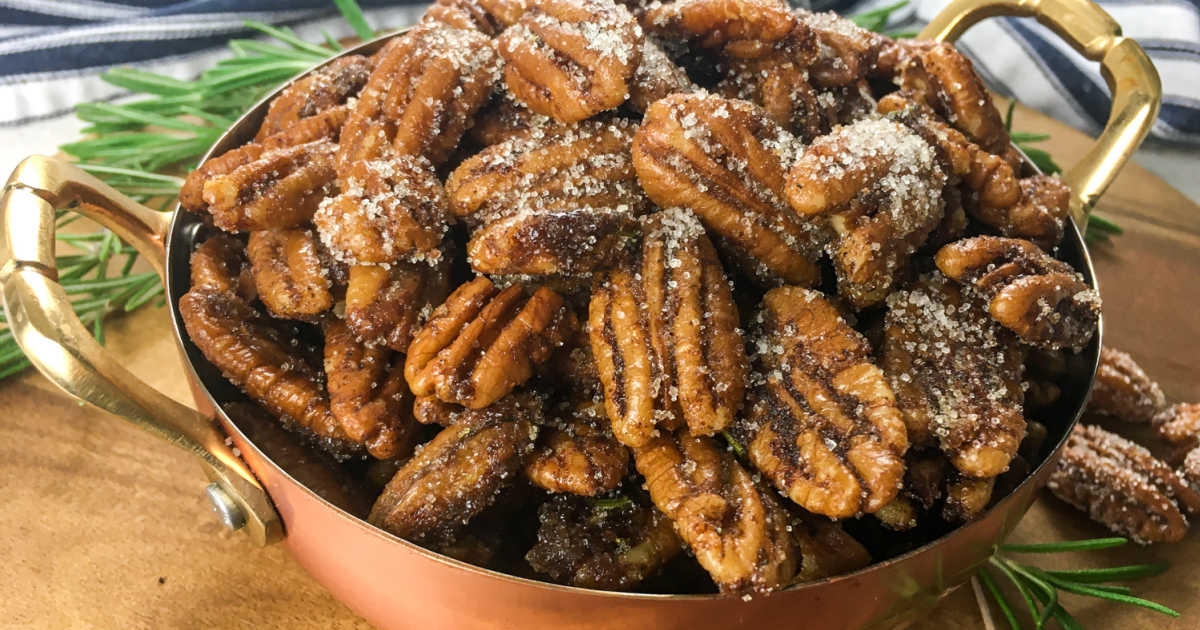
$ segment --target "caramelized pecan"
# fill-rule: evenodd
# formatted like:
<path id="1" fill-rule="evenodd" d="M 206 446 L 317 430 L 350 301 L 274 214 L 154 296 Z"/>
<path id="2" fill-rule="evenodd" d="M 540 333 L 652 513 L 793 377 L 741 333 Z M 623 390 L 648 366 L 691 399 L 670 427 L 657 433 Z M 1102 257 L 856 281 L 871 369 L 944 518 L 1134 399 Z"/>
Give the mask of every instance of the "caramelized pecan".
<path id="1" fill-rule="evenodd" d="M 609 0 L 530 0 L 529 8 L 515 24 L 500 35 L 495 45 L 506 62 L 504 73 L 508 91 L 534 111 L 567 123 L 580 121 L 600 112 L 617 107 L 627 99 L 631 78 L 640 61 L 643 37 L 642 30 L 626 8 Z"/>
<path id="2" fill-rule="evenodd" d="M 817 55 L 808 70 L 812 83 L 822 87 L 838 87 L 850 85 L 864 78 L 874 66 L 888 39 L 878 34 L 858 26 L 850 19 L 839 16 L 832 12 L 814 13 L 801 9 L 795 9 L 794 14 L 799 22 L 810 29 L 816 41 Z"/>
<path id="3" fill-rule="evenodd" d="M 784 202 L 784 176 L 798 142 L 767 117 L 760 108 L 743 101 L 698 93 L 672 95 L 651 105 L 633 141 L 633 160 L 641 185 L 652 200 L 661 207 L 684 207 L 695 213 L 707 228 L 718 234 L 734 255 L 761 281 L 768 284 L 787 283 L 808 285 L 817 281 L 819 274 L 815 262 L 827 233 L 819 224 L 799 218 Z"/>
<path id="4" fill-rule="evenodd" d="M 324 362 L 331 410 L 349 439 L 365 445 L 368 452 L 379 460 L 408 456 L 414 444 L 416 425 L 412 417 L 412 396 L 403 377 L 403 357 L 383 346 L 365 345 L 356 340 L 351 330 L 343 321 L 333 318 L 325 322 Z"/>
<path id="5" fill-rule="evenodd" d="M 878 304 L 889 294 L 900 270 L 944 218 L 944 202 L 941 195 L 947 177 L 935 159 L 934 149 L 919 136 L 897 122 L 881 119 L 869 119 L 843 126 L 807 145 L 788 175 L 787 194 L 793 209 L 803 215 L 826 215 L 839 238 L 828 247 L 835 263 L 839 293 L 857 308 Z"/>
<path id="6" fill-rule="evenodd" d="M 371 265 L 357 265 L 350 268 L 345 300 L 345 321 L 358 339 L 364 343 L 384 345 L 398 352 L 406 352 L 413 337 L 423 323 L 422 319 L 449 294 L 448 261 L 443 260 L 432 267 L 424 263 L 397 263 L 388 268 Z"/>
<path id="7" fill-rule="evenodd" d="M 671 39 L 691 41 L 703 48 L 720 48 L 726 55 L 737 58 L 753 58 L 767 53 L 777 44 L 793 36 L 796 20 L 785 3 L 774 0 L 676 0 L 672 2 L 651 5 L 642 18 L 642 24 L 650 31 Z"/>
<path id="8" fill-rule="evenodd" d="M 648 37 L 643 40 L 640 62 L 631 80 L 629 88 L 629 104 L 636 110 L 644 113 L 652 103 L 671 94 L 693 92 L 699 89 L 690 79 L 685 71 L 671 60 L 663 49 L 654 39 Z"/>
<path id="9" fill-rule="evenodd" d="M 982 236 L 961 240 L 942 247 L 934 258 L 938 268 L 948 276 L 962 283 L 973 285 L 989 300 L 989 311 L 994 319 L 1031 344 L 1048 349 L 1081 348 L 1089 342 L 1095 333 L 1100 310 L 1100 295 L 1087 285 L 1082 276 L 1068 265 L 1051 257 L 1033 243 L 1024 240 L 989 236 Z"/>
<path id="10" fill-rule="evenodd" d="M 1156 416 L 1167 407 L 1166 397 L 1157 383 L 1151 379 L 1129 354 L 1108 346 L 1101 346 L 1100 360 L 1091 394 L 1087 407 L 1088 411 L 1103 414 L 1128 422 L 1148 424 L 1154 421 Z"/>
<path id="11" fill-rule="evenodd" d="M 255 231 L 250 234 L 246 249 L 246 253 L 251 263 L 257 295 L 273 316 L 282 318 L 311 319 L 331 309 L 333 305 L 330 276 L 321 258 L 315 233 L 307 229 L 288 229 Z"/>
<path id="12" fill-rule="evenodd" d="M 241 242 L 228 234 L 219 233 L 208 238 L 195 249 L 190 258 L 190 279 L 192 288 L 207 288 L 236 294 L 248 303 L 256 299 L 256 290 L 250 266 L 244 255 L 245 249 Z"/>
<path id="13" fill-rule="evenodd" d="M 495 501 L 498 495 L 513 478 L 532 448 L 538 430 L 528 419 L 484 412 L 475 414 L 470 421 L 445 428 L 398 470 L 372 508 L 368 518 L 369 522 L 396 535 L 420 544 L 448 543 L 476 515 Z"/>
<path id="14" fill-rule="evenodd" d="M 533 485 L 552 493 L 560 492 L 586 496 L 593 496 L 615 489 L 628 471 L 629 455 L 627 449 L 613 438 L 610 431 L 601 425 L 605 418 L 602 406 L 589 400 L 573 404 L 570 418 L 558 425 L 544 430 L 534 453 L 524 467 L 524 473 Z"/>
<path id="15" fill-rule="evenodd" d="M 987 316 L 983 302 L 936 272 L 921 277 L 912 287 L 889 296 L 881 363 L 894 392 L 913 445 L 931 445 L 936 442 L 960 472 L 978 478 L 994 477 L 1004 471 L 1016 453 L 1025 430 L 1022 408 L 1023 354 L 1015 339 Z"/>
<path id="16" fill-rule="evenodd" d="M 724 593 L 768 592 L 788 585 L 797 572 L 799 560 L 794 542 L 789 531 L 791 519 L 772 490 L 760 486 L 729 452 L 711 438 L 682 434 L 671 436 L 660 436 L 633 451 L 637 470 L 645 477 L 647 489 L 655 505 L 674 522 L 676 531 Z"/>
<path id="17" fill-rule="evenodd" d="M 878 510 L 894 498 L 900 488 L 904 470 L 903 456 L 908 446 L 904 424 L 882 371 L 869 361 L 870 349 L 865 339 L 844 321 L 834 306 L 818 292 L 796 287 L 775 288 L 765 295 L 756 345 L 758 366 L 765 378 L 749 415 L 735 426 L 735 433 L 746 445 L 751 461 L 776 486 L 806 510 L 835 519 Z"/>
<path id="18" fill-rule="evenodd" d="M 388 264 L 406 260 L 438 260 L 441 254 L 440 247 L 449 219 L 445 194 L 428 161 L 422 158 L 402 155 L 385 159 L 358 162 L 344 172 L 342 193 L 322 201 L 313 219 L 323 243 L 336 258 L 349 264 Z"/>
<path id="19" fill-rule="evenodd" d="M 1188 523 L 1183 511 L 1194 515 L 1200 507 L 1200 495 L 1193 490 L 1164 463 L 1154 457 L 1143 447 L 1095 426 L 1078 425 L 1072 430 L 1055 470 L 1051 475 L 1048 486 L 1055 495 L 1079 509 L 1087 512 L 1092 519 L 1141 544 L 1156 542 L 1177 542 L 1187 533 Z"/>
<path id="20" fill-rule="evenodd" d="M 477 110 L 486 103 L 499 76 L 500 62 L 488 37 L 476 31 L 455 28 L 435 22 L 424 22 L 390 41 L 377 55 L 376 66 L 359 97 L 354 110 L 341 132 L 337 162 L 338 175 L 344 178 L 357 163 L 400 155 L 422 156 L 438 166 L 450 156 Z"/>
<path id="21" fill-rule="evenodd" d="M 901 69 L 901 86 L 919 100 L 930 107 L 940 116 L 990 154 L 1007 155 L 1010 143 L 1009 135 L 988 91 L 969 60 L 948 43 L 940 43 L 915 51 Z"/>
<path id="22" fill-rule="evenodd" d="M 558 496 L 542 504 L 538 511 L 538 541 L 525 556 L 530 565 L 556 582 L 579 587 L 622 591 L 631 589 L 660 569 L 681 551 L 682 545 L 668 518 L 652 506 L 632 502 L 614 507 L 574 497 Z"/>
<path id="23" fill-rule="evenodd" d="M 336 147 L 331 142 L 321 140 L 263 151 L 227 172 L 211 173 L 203 182 L 202 198 L 217 227 L 230 232 L 295 227 L 311 219 L 319 203 L 330 191 L 335 175 L 333 168 L 333 153 Z"/>
<path id="24" fill-rule="evenodd" d="M 435 310 L 426 325 L 414 338 L 408 349 L 405 373 L 412 391 L 418 396 L 436 395 L 442 401 L 460 404 L 472 409 L 480 409 L 503 397 L 532 376 L 534 367 L 546 361 L 550 355 L 577 326 L 575 317 L 559 295 L 546 288 L 539 288 L 530 295 L 520 286 L 514 285 L 500 292 L 486 277 L 480 277 L 461 286 Z"/>
<path id="25" fill-rule="evenodd" d="M 372 69 L 372 64 L 369 59 L 360 55 L 338 56 L 324 66 L 306 75 L 286 88 L 271 101 L 264 119 L 255 138 L 255 142 L 260 142 L 276 134 L 287 131 L 303 120 L 323 113 L 343 104 L 363 87 Z"/>
<path id="26" fill-rule="evenodd" d="M 647 216 L 640 262 L 634 269 L 614 269 L 594 290 L 589 308 L 588 334 L 604 391 L 606 408 L 616 439 L 629 446 L 643 446 L 655 433 L 658 425 L 671 429 L 684 424 L 697 435 L 711 435 L 730 424 L 741 406 L 746 370 L 736 306 L 716 253 L 698 221 L 687 210 L 671 209 Z"/>

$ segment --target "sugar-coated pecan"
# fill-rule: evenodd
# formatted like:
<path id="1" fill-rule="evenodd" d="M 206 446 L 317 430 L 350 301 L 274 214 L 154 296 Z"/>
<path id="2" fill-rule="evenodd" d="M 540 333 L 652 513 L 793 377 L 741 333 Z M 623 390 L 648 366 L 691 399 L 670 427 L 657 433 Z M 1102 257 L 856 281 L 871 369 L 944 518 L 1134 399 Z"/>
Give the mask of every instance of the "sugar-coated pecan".
<path id="1" fill-rule="evenodd" d="M 454 28 L 461 29 L 475 30 L 489 37 L 493 37 L 503 30 L 504 26 L 488 9 L 481 0 L 436 0 L 421 17 L 422 22 L 435 21 Z M 518 0 L 523 4 L 523 0 Z"/>
<path id="2" fill-rule="evenodd" d="M 423 318 L 449 294 L 449 265 L 447 260 L 442 260 L 432 267 L 424 263 L 395 263 L 388 268 L 372 265 L 357 265 L 350 268 L 345 300 L 345 321 L 358 339 L 364 343 L 384 345 L 398 352 L 406 352 L 413 337 L 423 322 Z"/>
<path id="3" fill-rule="evenodd" d="M 904 424 L 882 371 L 870 361 L 870 349 L 865 339 L 845 322 L 835 307 L 819 292 L 797 287 L 781 287 L 765 294 L 755 346 L 763 383 L 749 414 L 735 426 L 735 434 L 741 439 L 756 467 L 791 499 L 810 512 L 834 518 L 845 518 L 877 510 L 896 497 L 904 474 L 903 457 L 908 445 Z"/>
<path id="4" fill-rule="evenodd" d="M 403 357 L 384 346 L 361 344 L 344 321 L 333 318 L 324 323 L 324 361 L 331 411 L 341 424 L 343 430 L 351 440 L 363 444 L 371 455 L 380 460 L 406 456 L 411 452 L 417 426 L 412 416 L 413 398 L 403 377 Z"/>
<path id="5" fill-rule="evenodd" d="M 344 173 L 341 194 L 327 198 L 322 202 L 313 219 L 323 243 L 336 258 L 349 264 L 388 264 L 406 260 L 438 260 L 441 255 L 440 248 L 449 218 L 445 194 L 428 161 L 420 157 L 399 155 L 384 159 L 356 163 Z"/>
<path id="6" fill-rule="evenodd" d="M 920 136 L 899 123 L 884 119 L 866 119 L 837 129 L 806 146 L 789 173 L 786 190 L 791 207 L 802 215 L 827 216 L 838 237 L 829 247 L 837 272 L 839 293 L 858 309 L 879 303 L 889 294 L 899 271 L 942 220 L 945 208 L 941 193 L 947 180 L 933 148 Z"/>
<path id="7" fill-rule="evenodd" d="M 1055 495 L 1088 514 L 1092 519 L 1141 544 L 1178 541 L 1187 533 L 1188 522 L 1184 512 L 1195 515 L 1200 507 L 1200 496 L 1163 462 L 1157 459 L 1144 447 L 1095 426 L 1077 425 L 1072 431 L 1047 486 Z"/>
<path id="8" fill-rule="evenodd" d="M 628 98 L 630 81 L 640 61 L 643 37 L 641 27 L 625 7 L 608 0 L 530 0 L 528 9 L 516 23 L 499 36 L 496 45 L 505 62 L 504 75 L 508 91 L 534 111 L 568 123 L 580 121 L 600 112 L 617 107 Z"/>
<path id="9" fill-rule="evenodd" d="M 255 157 L 226 172 L 212 174 L 204 180 L 202 198 L 217 227 L 229 232 L 294 227 L 311 219 L 319 203 L 330 191 L 334 180 L 333 153 L 336 147 L 328 140 L 311 142 L 262 151 Z"/>
<path id="10" fill-rule="evenodd" d="M 817 53 L 815 60 L 808 69 L 812 83 L 822 87 L 839 87 L 852 84 L 864 78 L 875 65 L 877 58 L 887 42 L 887 38 L 860 27 L 851 20 L 840 16 L 832 12 L 814 13 L 797 8 L 794 13 L 800 23 L 808 27 L 812 32 L 816 42 Z"/>
<path id="11" fill-rule="evenodd" d="M 1002 119 L 981 79 L 975 71 L 971 62 L 950 44 L 942 43 L 915 52 L 901 70 L 901 86 L 990 154 L 1004 155 L 1009 151 L 1010 139 Z"/>
<path id="12" fill-rule="evenodd" d="M 272 100 L 262 124 L 255 138 L 256 142 L 264 140 L 268 137 L 286 131 L 304 119 L 320 114 L 345 103 L 363 87 L 372 69 L 372 62 L 366 57 L 359 55 L 338 56 L 332 61 L 291 84 Z"/>
<path id="13" fill-rule="evenodd" d="M 488 37 L 477 31 L 460 29 L 432 21 L 423 23 L 392 40 L 378 53 L 376 65 L 341 133 L 337 158 L 338 175 L 344 178 L 355 164 L 396 155 L 423 156 L 436 166 L 443 163 L 455 148 L 477 110 L 487 102 L 499 77 L 501 65 Z"/>
<path id="14" fill-rule="evenodd" d="M 939 161 L 948 175 L 953 175 L 956 182 L 961 179 L 967 193 L 966 204 L 977 218 L 991 225 L 990 219 L 995 220 L 1002 215 L 1007 217 L 1015 205 L 1021 200 L 1022 190 L 1011 166 L 1004 158 L 987 152 L 943 120 L 927 105 L 916 100 L 904 92 L 894 92 L 878 102 L 878 111 L 903 124 L 911 129 L 937 150 Z"/>
<path id="15" fill-rule="evenodd" d="M 682 550 L 682 545 L 672 526 L 670 519 L 651 505 L 610 500 L 618 505 L 609 506 L 599 501 L 559 495 L 542 504 L 538 511 L 539 525 L 537 542 L 525 556 L 530 565 L 556 582 L 579 587 L 612 590 L 629 590 L 659 570 Z"/>
<path id="16" fill-rule="evenodd" d="M 481 110 L 476 117 L 474 123 L 468 130 L 467 136 L 478 145 L 486 147 L 497 144 L 526 133 L 533 128 L 558 126 L 562 124 L 547 116 L 533 112 L 506 92 L 495 97 L 491 104 Z"/>
<path id="17" fill-rule="evenodd" d="M 1015 338 L 988 317 L 983 302 L 937 272 L 922 276 L 913 286 L 889 296 L 881 364 L 894 391 L 913 445 L 931 445 L 936 442 L 958 470 L 977 478 L 993 477 L 1004 471 L 1016 453 L 1025 430 L 1022 406 L 1023 353 Z"/>
<path id="18" fill-rule="evenodd" d="M 707 228 L 719 235 L 732 254 L 761 282 L 809 285 L 817 281 L 819 273 L 815 263 L 827 234 L 823 225 L 797 217 L 784 200 L 784 176 L 799 143 L 752 103 L 701 93 L 672 95 L 651 105 L 633 141 L 633 160 L 641 185 L 652 200 L 661 207 L 684 207 L 695 213 Z"/>
<path id="19" fill-rule="evenodd" d="M 569 417 L 560 419 L 554 426 L 543 430 L 535 452 L 525 464 L 524 473 L 533 485 L 553 493 L 567 493 L 585 496 L 593 496 L 615 489 L 626 474 L 629 463 L 629 453 L 625 446 L 616 441 L 607 427 L 603 406 L 589 399 L 572 404 L 568 411 Z"/>
<path id="20" fill-rule="evenodd" d="M 1102 346 L 1100 356 L 1100 361 L 1092 391 L 1087 407 L 1088 411 L 1107 415 L 1126 422 L 1148 424 L 1154 421 L 1156 416 L 1167 407 L 1166 397 L 1157 383 L 1149 377 L 1128 353 L 1109 346 Z"/>
<path id="21" fill-rule="evenodd" d="M 702 48 L 721 49 L 726 55 L 737 58 L 751 58 L 767 54 L 777 44 L 792 36 L 797 21 L 789 11 L 786 4 L 777 0 L 676 0 L 671 2 L 651 4 L 642 18 L 642 23 L 649 31 L 673 40 L 690 40 Z"/>
<path id="22" fill-rule="evenodd" d="M 1095 333 L 1100 311 L 1100 295 L 1087 285 L 1082 276 L 1068 265 L 1051 257 L 1036 245 L 1026 240 L 989 236 L 980 236 L 961 240 L 942 247 L 935 256 L 935 263 L 944 274 L 962 283 L 973 285 L 989 300 L 989 311 L 994 319 L 1031 344 L 1048 349 L 1081 348 L 1089 342 Z"/>
<path id="23" fill-rule="evenodd" d="M 320 254 L 316 236 L 311 229 L 294 228 L 288 229 L 254 231 L 249 235 L 246 253 L 251 263 L 257 295 L 274 317 L 298 319 L 312 319 L 330 310 L 334 302 L 329 274 Z"/>
<path id="24" fill-rule="evenodd" d="M 256 290 L 250 265 L 246 259 L 244 245 L 234 237 L 221 232 L 208 238 L 195 249 L 190 258 L 190 279 L 192 288 L 208 288 L 235 294 L 248 303 L 256 299 Z"/>
<path id="25" fill-rule="evenodd" d="M 433 395 L 416 397 L 413 406 L 413 417 L 422 424 L 434 424 L 446 427 L 458 424 L 470 424 L 490 415 L 498 414 L 505 417 L 521 417 L 540 427 L 548 424 L 545 418 L 545 400 L 542 396 L 531 390 L 518 390 L 480 409 L 470 409 L 457 404 L 443 402 Z"/>
<path id="26" fill-rule="evenodd" d="M 321 370 L 296 355 L 286 333 L 233 294 L 225 291 L 199 287 L 192 289 L 180 299 L 179 310 L 189 337 L 205 356 L 228 380 L 281 419 L 285 426 L 301 430 L 315 438 L 318 445 L 336 455 L 345 456 L 361 450 L 349 437 L 331 412 Z"/>
<path id="27" fill-rule="evenodd" d="M 476 515 L 495 501 L 498 495 L 514 477 L 531 449 L 538 430 L 528 419 L 493 412 L 476 414 L 471 422 L 453 425 L 444 429 L 431 441 L 423 445 L 412 458 L 398 470 L 374 505 L 368 518 L 369 522 L 396 535 L 420 544 L 448 543 Z"/>
<path id="28" fill-rule="evenodd" d="M 674 522 L 676 531 L 722 591 L 728 593 L 766 592 L 787 586 L 796 574 L 799 562 L 794 541 L 789 531 L 791 518 L 772 490 L 756 483 L 752 475 L 740 465 L 732 454 L 712 438 L 681 434 L 661 436 L 634 450 L 635 464 L 655 505 Z"/>
<path id="29" fill-rule="evenodd" d="M 268 137 L 231 150 L 219 156 L 209 159 L 189 174 L 180 190 L 179 198 L 181 206 L 189 211 L 200 212 L 208 210 L 208 203 L 204 196 L 205 184 L 211 179 L 229 174 L 264 158 L 264 154 L 269 154 L 278 150 L 323 140 L 336 140 L 342 126 L 349 114 L 349 106 L 341 105 L 303 119 Z M 264 188 L 271 185 L 269 179 L 261 182 L 260 187 Z M 272 173 L 270 178 L 277 178 L 281 173 Z M 326 156 L 321 156 L 326 162 L 330 159 Z M 262 229 L 252 226 L 245 229 Z"/>
<path id="30" fill-rule="evenodd" d="M 447 189 L 453 211 L 478 226 L 467 246 L 469 260 L 476 272 L 494 274 L 580 274 L 615 263 L 627 239 L 624 235 L 637 230 L 633 219 L 650 205 L 638 186 L 629 151 L 636 125 L 622 120 L 584 122 L 572 127 L 535 128 L 490 147 L 463 162 L 448 178 Z"/>
<path id="31" fill-rule="evenodd" d="M 659 425 L 669 430 L 685 424 L 693 434 L 711 435 L 729 425 L 742 405 L 746 367 L 736 305 L 714 249 L 697 219 L 684 209 L 670 209 L 645 217 L 641 259 L 635 267 L 615 269 L 594 289 L 589 308 L 588 330 L 592 350 L 604 389 L 606 409 L 616 438 L 626 445 L 640 446 L 653 437 Z"/>
<path id="32" fill-rule="evenodd" d="M 942 510 L 943 519 L 953 523 L 960 523 L 970 521 L 981 515 L 990 503 L 995 485 L 995 477 L 980 479 L 969 477 L 956 473 L 951 473 L 947 479 L 945 503 Z"/>
<path id="33" fill-rule="evenodd" d="M 997 230 L 1004 236 L 1026 239 L 1033 242 L 1045 250 L 1050 252 L 1062 240 L 1069 211 L 1070 189 L 1059 177 L 1051 175 L 1033 175 L 1019 180 L 1019 198 L 1010 205 L 991 206 L 984 201 L 971 206 L 973 216 L 987 225 Z"/>
<path id="34" fill-rule="evenodd" d="M 636 110 L 644 113 L 652 103 L 671 94 L 691 92 L 699 89 L 690 79 L 685 71 L 671 60 L 663 49 L 653 38 L 648 37 L 643 40 L 640 62 L 631 80 L 629 88 L 629 104 Z"/>
<path id="35" fill-rule="evenodd" d="M 546 361 L 552 352 L 563 345 L 563 340 L 573 333 L 577 325 L 575 317 L 559 295 L 545 287 L 529 293 L 516 284 L 500 292 L 486 277 L 479 277 L 455 290 L 434 312 L 408 348 L 405 373 L 412 391 L 418 396 L 436 395 L 442 401 L 456 403 L 474 409 L 480 409 L 503 397 L 532 376 L 534 367 Z"/>
<path id="36" fill-rule="evenodd" d="M 1200 445 L 1200 403 L 1177 403 L 1162 410 L 1152 421 L 1159 437 L 1174 447 L 1177 456 L 1176 460 L 1181 459 L 1189 451 Z"/>

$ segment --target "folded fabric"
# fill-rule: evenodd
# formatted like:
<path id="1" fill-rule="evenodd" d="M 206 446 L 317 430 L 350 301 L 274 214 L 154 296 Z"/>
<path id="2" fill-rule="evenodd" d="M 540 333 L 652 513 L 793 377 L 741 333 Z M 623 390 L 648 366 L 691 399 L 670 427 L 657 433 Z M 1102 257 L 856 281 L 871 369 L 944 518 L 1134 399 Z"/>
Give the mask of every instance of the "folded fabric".
<path id="1" fill-rule="evenodd" d="M 98 75 L 111 66 L 128 65 L 181 78 L 193 77 L 227 52 L 223 45 L 231 38 L 247 36 L 246 19 L 293 26 L 302 36 L 318 41 L 326 30 L 337 38 L 351 33 L 328 0 L 0 0 L 0 126 L 13 126 L 67 114 L 76 103 L 117 98 L 123 91 L 102 81 Z M 1046 28 L 1030 19 L 988 19 L 972 28 L 958 44 L 993 88 L 1067 123 L 1093 133 L 1099 130 L 1107 119 L 1111 100 L 1098 65 L 1083 58 Z M 1200 145 L 1200 82 L 1193 79 L 1200 66 L 1200 0 L 1102 0 L 1098 3 L 1122 24 L 1125 34 L 1139 40 L 1157 66 L 1165 89 L 1162 111 L 1151 133 L 1158 139 Z M 423 12 L 426 2 L 410 4 L 385 0 L 360 0 L 371 23 L 376 28 L 409 24 Z M 888 28 L 915 31 L 947 4 L 949 0 L 918 0 L 894 13 Z M 851 14 L 893 4 L 894 0 L 813 0 L 813 8 Z"/>

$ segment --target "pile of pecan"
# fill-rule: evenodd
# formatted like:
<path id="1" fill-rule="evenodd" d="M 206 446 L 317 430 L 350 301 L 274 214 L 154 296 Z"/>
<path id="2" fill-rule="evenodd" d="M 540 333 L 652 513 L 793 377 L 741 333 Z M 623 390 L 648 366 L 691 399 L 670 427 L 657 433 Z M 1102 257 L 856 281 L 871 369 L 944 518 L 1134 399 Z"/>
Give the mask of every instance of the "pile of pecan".
<path id="1" fill-rule="evenodd" d="M 205 162 L 188 178 L 180 202 L 210 225 L 192 257 L 192 288 L 178 304 L 190 339 L 227 378 L 288 428 L 339 459 L 346 471 L 388 476 L 367 518 L 381 528 L 434 550 L 516 574 L 602 589 L 763 592 L 861 567 L 897 545 L 871 542 L 869 531 L 932 531 L 972 519 L 987 506 L 1002 475 L 1027 470 L 1039 425 L 1027 421 L 1026 388 L 1051 396 L 1050 385 L 1029 387 L 1024 368 L 1032 352 L 1069 353 L 1091 343 L 1100 303 L 1080 274 L 1052 256 L 1064 231 L 1068 191 L 1058 178 L 1025 173 L 994 104 L 968 60 L 948 44 L 891 40 L 836 16 L 789 8 L 782 0 L 438 0 L 421 21 L 370 56 L 345 55 L 286 87 L 272 102 L 253 142 Z"/>

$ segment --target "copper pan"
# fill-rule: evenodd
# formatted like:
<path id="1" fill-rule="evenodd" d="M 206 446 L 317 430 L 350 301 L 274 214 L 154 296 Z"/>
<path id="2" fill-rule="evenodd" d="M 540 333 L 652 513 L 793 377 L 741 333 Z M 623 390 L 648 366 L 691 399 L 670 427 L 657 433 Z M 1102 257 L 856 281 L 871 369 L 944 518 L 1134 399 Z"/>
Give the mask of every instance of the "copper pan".
<path id="1" fill-rule="evenodd" d="M 37 368 L 63 390 L 102 409 L 136 423 L 198 456 L 212 483 L 206 489 L 225 524 L 245 530 L 256 544 L 285 543 L 299 563 L 343 602 L 380 628 L 657 628 L 802 627 L 828 629 L 904 626 L 965 580 L 1020 519 L 1045 481 L 1067 432 L 1077 420 L 1090 389 L 1098 359 L 1099 335 L 1080 356 L 1063 386 L 1064 396 L 1052 417 L 1043 418 L 1050 430 L 1045 456 L 1027 479 L 978 519 L 922 547 L 847 575 L 806 584 L 750 601 L 713 595 L 684 596 L 611 593 L 553 585 L 485 570 L 438 555 L 375 528 L 355 516 L 355 502 L 317 467 L 291 461 L 286 437 L 235 413 L 240 397 L 184 337 L 177 309 L 171 309 L 177 340 L 189 366 L 198 412 L 175 402 L 136 379 L 98 345 L 73 314 L 54 267 L 54 210 L 75 204 L 137 248 L 163 276 L 172 306 L 187 289 L 189 257 L 201 221 L 187 212 L 158 213 L 129 200 L 95 178 L 59 160 L 34 155 L 17 166 L 0 198 L 0 270 L 4 307 L 15 338 Z M 1101 8 L 1087 0 L 958 0 L 947 7 L 922 33 L 921 38 L 952 41 L 980 19 L 1000 15 L 1037 17 L 1091 60 L 1099 62 L 1114 96 L 1110 120 L 1091 151 L 1064 176 L 1072 189 L 1072 224 L 1058 254 L 1096 283 L 1081 232 L 1089 210 L 1149 130 L 1159 108 L 1161 89 L 1157 73 L 1144 53 Z M 272 95 L 242 117 L 210 150 L 210 156 L 222 153 L 252 138 Z M 371 53 L 393 34 L 343 53 Z"/>

